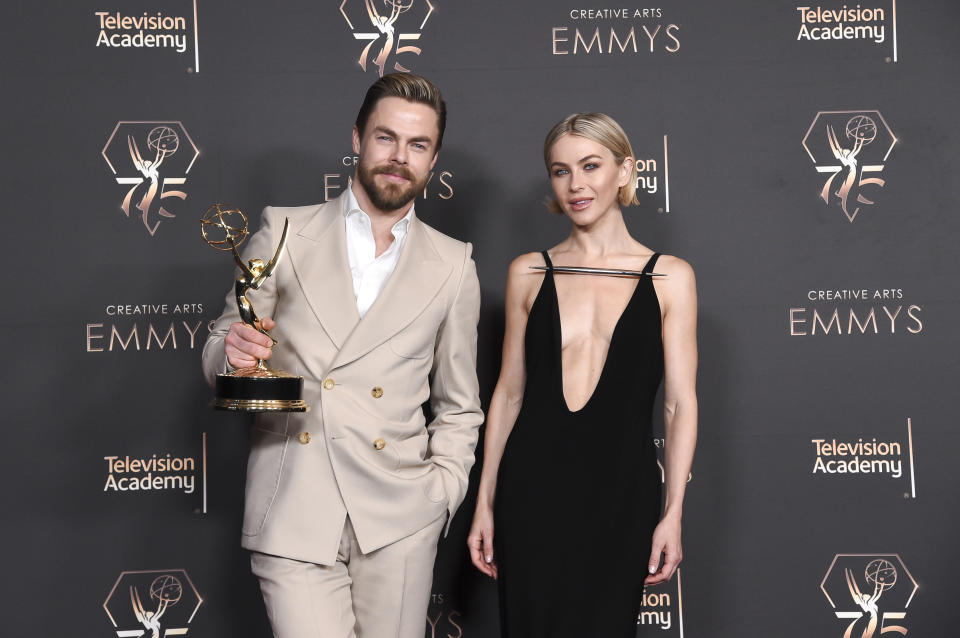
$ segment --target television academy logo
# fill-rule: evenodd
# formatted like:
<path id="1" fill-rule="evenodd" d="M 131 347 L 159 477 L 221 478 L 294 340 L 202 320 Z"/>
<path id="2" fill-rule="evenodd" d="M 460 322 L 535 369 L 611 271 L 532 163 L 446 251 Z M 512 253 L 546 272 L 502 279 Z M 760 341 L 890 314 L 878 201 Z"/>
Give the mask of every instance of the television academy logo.
<path id="1" fill-rule="evenodd" d="M 114 627 L 118 638 L 132 638 L 141 636 L 155 638 L 187 634 L 191 623 L 203 601 L 185 569 L 162 570 L 125 571 L 121 573 L 103 604 L 103 608 Z"/>
<path id="2" fill-rule="evenodd" d="M 669 635 L 674 631 L 679 638 L 684 637 L 681 570 L 677 568 L 673 578 L 669 581 L 655 586 L 644 586 L 637 621 L 638 626 L 654 627 L 669 633 L 657 633 L 662 636 Z"/>
<path id="3" fill-rule="evenodd" d="M 172 219 L 177 215 L 169 209 L 173 199 L 185 200 L 188 194 L 180 188 L 186 183 L 187 176 L 199 155 L 199 150 L 180 121 L 119 121 L 102 149 L 101 154 L 118 183 L 129 187 L 119 207 L 126 216 L 139 216 L 149 234 L 153 237 L 163 219 Z"/>
<path id="4" fill-rule="evenodd" d="M 181 492 L 185 494 L 199 493 L 200 497 L 200 506 L 195 509 L 195 514 L 207 514 L 207 435 L 202 432 L 199 456 L 185 455 L 176 455 L 172 453 L 113 454 L 102 456 L 106 473 L 103 492 L 126 493 L 144 493 Z"/>
<path id="5" fill-rule="evenodd" d="M 358 64 L 365 73 L 369 62 L 377 69 L 379 76 L 396 71 L 410 72 L 397 58 L 403 54 L 421 55 L 421 48 L 411 43 L 418 43 L 423 30 L 435 8 L 431 0 L 342 0 L 339 9 L 356 40 L 368 42 L 359 55 Z M 398 32 L 399 21 L 407 31 Z"/>
<path id="6" fill-rule="evenodd" d="M 896 479 L 904 478 L 905 472 L 909 472 L 910 490 L 904 492 L 904 498 L 916 498 L 915 469 L 911 418 L 907 418 L 905 440 L 901 441 L 895 438 L 871 436 L 843 437 L 821 437 L 811 439 L 814 455 L 812 474 L 832 475 L 847 475 L 857 477 L 865 477 L 869 475 L 878 475 Z"/>
<path id="7" fill-rule="evenodd" d="M 882 46 L 888 41 L 887 34 L 892 48 L 891 55 L 886 57 L 886 62 L 898 62 L 897 25 L 897 13 L 896 0 L 866 2 L 853 4 L 841 3 L 836 0 L 823 0 L 827 6 L 817 5 L 804 5 L 794 7 L 800 22 L 796 40 L 810 42 L 841 41 L 851 42 L 855 41 L 866 42 L 873 46 Z"/>
<path id="8" fill-rule="evenodd" d="M 663 134 L 662 147 L 662 156 L 657 158 L 658 154 L 650 153 L 645 157 L 641 157 L 646 149 L 634 142 L 634 146 L 637 155 L 636 162 L 638 174 L 636 195 L 642 206 L 653 205 L 659 213 L 670 213 L 669 154 L 668 147 L 668 136 Z M 659 141 L 645 148 L 656 149 L 659 145 Z"/>
<path id="9" fill-rule="evenodd" d="M 918 588 L 917 583 L 898 554 L 837 554 L 829 567 L 820 587 L 838 618 L 847 623 L 843 638 L 877 638 L 886 633 L 908 634 L 908 628 L 902 624 L 906 617 L 908 608 Z M 837 636 L 841 635 L 838 627 Z"/>
<path id="10" fill-rule="evenodd" d="M 879 177 L 867 176 L 884 171 L 885 164 L 898 140 L 878 109 L 853 111 L 822 111 L 818 112 L 803 138 L 802 145 L 816 166 L 816 172 L 828 175 L 820 191 L 820 197 L 828 205 L 837 203 L 851 223 L 861 210 L 861 205 L 873 205 L 876 191 L 885 185 L 885 180 Z"/>
<path id="11" fill-rule="evenodd" d="M 199 72 L 199 36 L 197 18 L 197 0 L 180 0 L 181 10 L 171 10 L 171 0 L 164 0 L 163 9 L 138 11 L 127 8 L 120 10 L 113 8 L 94 11 L 94 15 L 97 32 L 95 47 L 107 49 L 145 49 L 174 51 L 178 54 L 187 54 L 192 41 L 193 55 L 193 66 L 186 69 L 190 73 Z"/>

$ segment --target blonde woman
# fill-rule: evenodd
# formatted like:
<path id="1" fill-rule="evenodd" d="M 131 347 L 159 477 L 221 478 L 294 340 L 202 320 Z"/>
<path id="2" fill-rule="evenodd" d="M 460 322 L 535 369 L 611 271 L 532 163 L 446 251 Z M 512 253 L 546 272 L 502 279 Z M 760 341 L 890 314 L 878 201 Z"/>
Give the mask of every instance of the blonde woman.
<path id="1" fill-rule="evenodd" d="M 589 113 L 569 115 L 549 132 L 543 149 L 554 197 L 549 206 L 572 221 L 571 235 L 551 250 L 519 256 L 509 267 L 506 295 L 506 321 L 501 372 L 490 404 L 485 437 L 485 454 L 475 515 L 468 540 L 472 561 L 481 572 L 498 579 L 502 638 L 634 638 L 643 587 L 669 580 L 681 559 L 681 511 L 687 477 L 692 464 L 697 430 L 696 367 L 696 290 L 693 269 L 682 259 L 657 253 L 630 237 L 620 207 L 636 203 L 637 172 L 632 150 L 623 129 L 607 114 Z M 661 516 L 660 479 L 650 423 L 653 405 L 661 380 L 665 380 L 666 457 L 665 462 L 666 501 Z M 622 277 L 557 273 L 551 268 L 566 266 L 642 271 L 644 275 Z"/>

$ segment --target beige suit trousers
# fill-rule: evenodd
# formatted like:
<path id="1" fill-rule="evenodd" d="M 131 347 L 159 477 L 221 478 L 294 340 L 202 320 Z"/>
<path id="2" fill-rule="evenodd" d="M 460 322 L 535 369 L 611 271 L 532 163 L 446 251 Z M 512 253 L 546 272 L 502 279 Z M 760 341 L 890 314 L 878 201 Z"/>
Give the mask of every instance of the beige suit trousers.
<path id="1" fill-rule="evenodd" d="M 414 534 L 367 554 L 362 554 L 348 516 L 343 532 L 335 565 L 327 566 L 255 552 L 251 554 L 252 572 L 258 577 L 275 638 L 420 638 L 424 636 L 437 544 L 446 514 Z"/>

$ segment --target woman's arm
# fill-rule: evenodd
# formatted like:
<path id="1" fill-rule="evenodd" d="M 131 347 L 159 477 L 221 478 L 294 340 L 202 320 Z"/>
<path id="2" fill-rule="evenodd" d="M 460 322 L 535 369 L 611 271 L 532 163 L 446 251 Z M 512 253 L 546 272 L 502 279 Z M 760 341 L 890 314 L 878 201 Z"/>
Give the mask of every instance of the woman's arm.
<path id="1" fill-rule="evenodd" d="M 682 559 L 681 534 L 682 505 L 696 445 L 698 413 L 696 390 L 697 348 L 697 299 L 694 272 L 686 261 L 668 256 L 658 264 L 658 270 L 668 275 L 658 288 L 664 308 L 662 335 L 664 350 L 665 378 L 664 394 L 665 446 L 665 483 L 666 501 L 662 518 L 654 533 L 649 564 L 649 574 L 644 584 L 654 585 L 670 579 Z M 662 552 L 664 565 L 658 568 Z"/>
<path id="2" fill-rule="evenodd" d="M 467 541 L 473 564 L 484 574 L 497 578 L 497 569 L 493 557 L 493 509 L 499 465 L 508 439 L 520 410 L 526 378 L 524 355 L 524 338 L 532 292 L 543 279 L 543 275 L 530 270 L 529 266 L 542 263 L 535 252 L 518 257 L 512 262 L 508 270 L 505 305 L 505 330 L 500 374 L 488 408 L 484 442 L 484 454 L 475 515 Z"/>

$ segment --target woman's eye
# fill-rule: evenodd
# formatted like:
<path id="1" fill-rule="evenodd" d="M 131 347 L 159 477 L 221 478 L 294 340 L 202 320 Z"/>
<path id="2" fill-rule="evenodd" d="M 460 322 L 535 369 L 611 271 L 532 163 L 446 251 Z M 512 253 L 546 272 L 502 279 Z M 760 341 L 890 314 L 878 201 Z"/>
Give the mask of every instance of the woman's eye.
<path id="1" fill-rule="evenodd" d="M 570 172 L 566 169 L 556 169 L 552 172 L 554 176 L 560 176 L 568 174 Z"/>
<path id="2" fill-rule="evenodd" d="M 583 167 L 587 170 L 592 170 L 599 167 L 599 165 L 595 163 L 588 163 Z"/>

